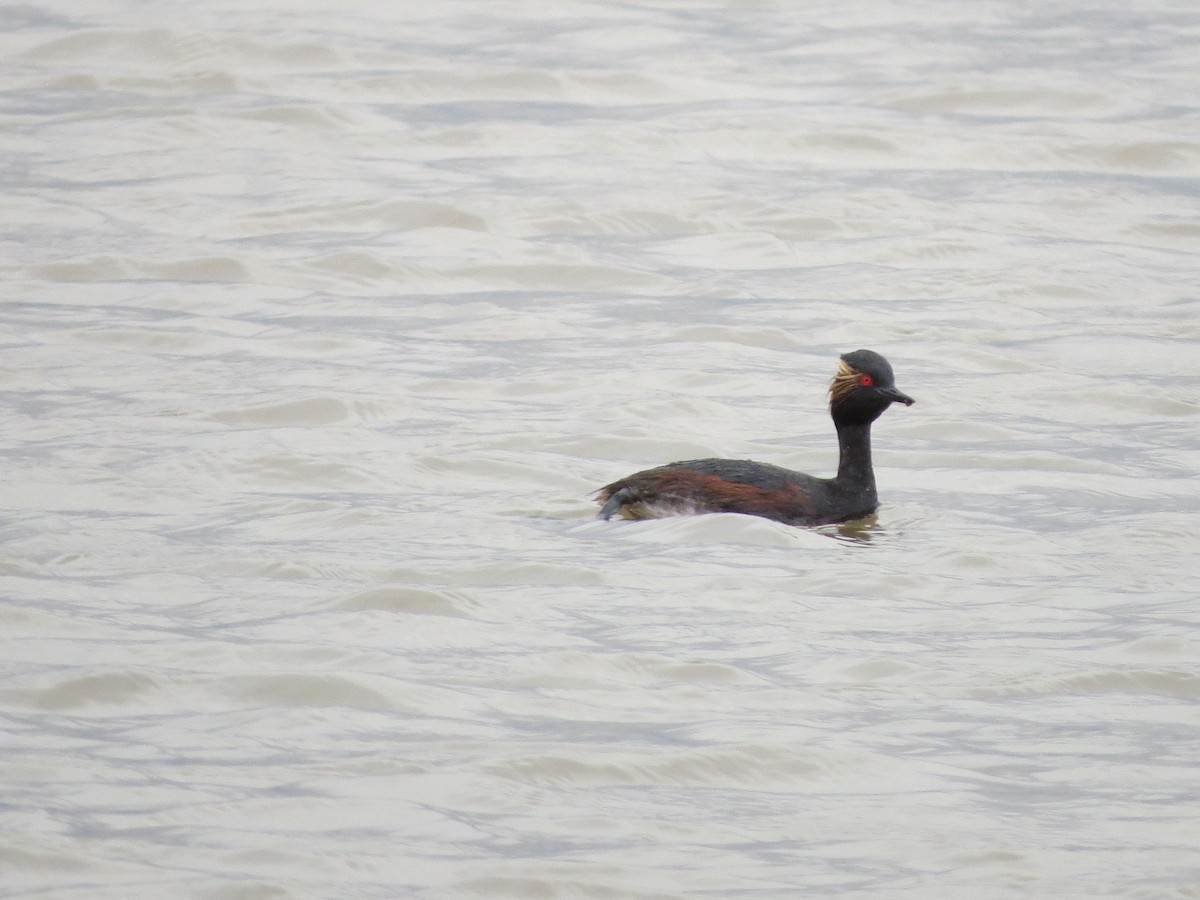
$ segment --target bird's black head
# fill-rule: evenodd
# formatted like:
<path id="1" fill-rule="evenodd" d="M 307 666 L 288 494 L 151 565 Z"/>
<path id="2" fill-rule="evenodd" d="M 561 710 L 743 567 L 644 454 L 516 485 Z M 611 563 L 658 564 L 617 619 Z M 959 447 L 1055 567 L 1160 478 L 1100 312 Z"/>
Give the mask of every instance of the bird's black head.
<path id="1" fill-rule="evenodd" d="M 893 369 L 884 357 L 870 350 L 861 349 L 841 355 L 839 368 L 830 385 L 830 409 L 835 421 L 851 424 L 867 424 L 875 420 L 895 401 L 910 406 L 915 402 L 895 387 Z"/>

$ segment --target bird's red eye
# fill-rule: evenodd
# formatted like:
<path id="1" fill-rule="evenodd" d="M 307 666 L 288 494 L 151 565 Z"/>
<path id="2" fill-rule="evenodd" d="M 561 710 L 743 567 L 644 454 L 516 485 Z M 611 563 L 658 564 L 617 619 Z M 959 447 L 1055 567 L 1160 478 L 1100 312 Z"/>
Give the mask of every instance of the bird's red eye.
<path id="1" fill-rule="evenodd" d="M 873 380 L 871 376 L 867 374 L 860 374 L 857 380 L 859 385 L 864 386 L 870 386 L 873 384 Z"/>

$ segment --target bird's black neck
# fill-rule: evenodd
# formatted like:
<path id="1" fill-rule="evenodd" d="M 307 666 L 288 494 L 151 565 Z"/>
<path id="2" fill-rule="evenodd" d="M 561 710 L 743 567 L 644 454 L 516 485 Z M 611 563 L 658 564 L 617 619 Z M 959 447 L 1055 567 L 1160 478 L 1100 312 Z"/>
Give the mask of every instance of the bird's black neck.
<path id="1" fill-rule="evenodd" d="M 872 497 L 876 494 L 875 482 L 871 457 L 870 429 L 871 423 L 844 423 L 835 421 L 839 443 L 839 465 L 835 482 L 841 486 L 863 492 Z"/>

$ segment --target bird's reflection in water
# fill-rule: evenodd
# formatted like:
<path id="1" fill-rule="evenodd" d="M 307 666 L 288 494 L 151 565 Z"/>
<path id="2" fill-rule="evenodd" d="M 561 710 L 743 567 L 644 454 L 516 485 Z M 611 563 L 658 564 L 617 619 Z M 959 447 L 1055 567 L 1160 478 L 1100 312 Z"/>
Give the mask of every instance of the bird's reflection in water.
<path id="1" fill-rule="evenodd" d="M 887 534 L 886 530 L 880 525 L 876 513 L 871 515 L 832 526 L 828 526 L 828 534 L 835 539 L 856 544 L 868 544 Z"/>

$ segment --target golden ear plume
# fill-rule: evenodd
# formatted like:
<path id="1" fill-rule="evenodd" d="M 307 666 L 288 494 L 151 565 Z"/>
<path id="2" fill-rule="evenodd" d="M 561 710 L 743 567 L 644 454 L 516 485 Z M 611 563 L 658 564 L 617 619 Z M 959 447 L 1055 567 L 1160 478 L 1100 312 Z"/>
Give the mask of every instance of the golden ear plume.
<path id="1" fill-rule="evenodd" d="M 859 372 L 851 366 L 844 360 L 840 359 L 838 370 L 831 381 L 829 389 L 830 407 L 840 404 L 856 386 Z"/>

